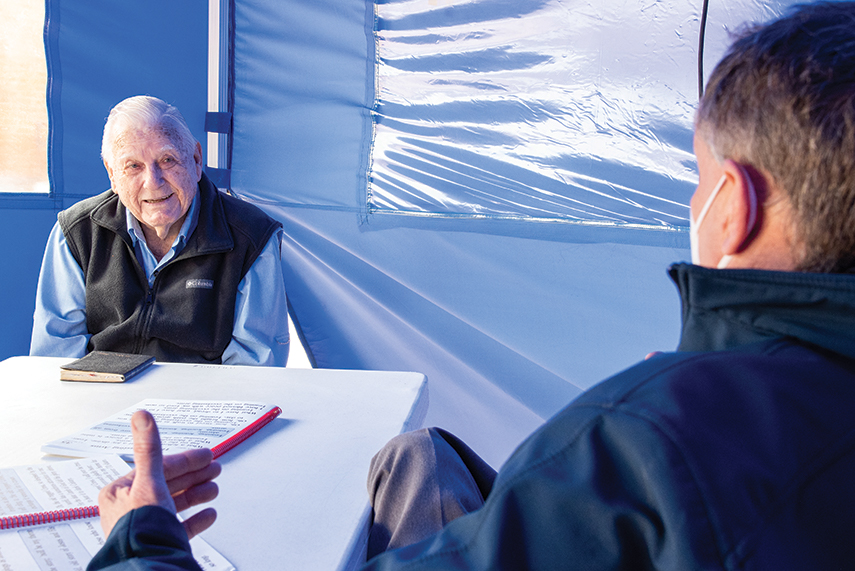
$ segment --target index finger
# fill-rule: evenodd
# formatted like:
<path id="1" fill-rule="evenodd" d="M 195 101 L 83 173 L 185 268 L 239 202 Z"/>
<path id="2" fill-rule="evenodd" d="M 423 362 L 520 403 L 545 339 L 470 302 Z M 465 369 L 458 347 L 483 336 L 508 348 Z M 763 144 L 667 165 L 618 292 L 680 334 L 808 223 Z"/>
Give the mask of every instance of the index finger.
<path id="1" fill-rule="evenodd" d="M 213 459 L 213 455 L 210 449 L 192 449 L 175 454 L 164 456 L 162 463 L 165 477 L 167 481 L 176 478 L 185 474 L 197 471 L 206 467 L 212 463 Z"/>

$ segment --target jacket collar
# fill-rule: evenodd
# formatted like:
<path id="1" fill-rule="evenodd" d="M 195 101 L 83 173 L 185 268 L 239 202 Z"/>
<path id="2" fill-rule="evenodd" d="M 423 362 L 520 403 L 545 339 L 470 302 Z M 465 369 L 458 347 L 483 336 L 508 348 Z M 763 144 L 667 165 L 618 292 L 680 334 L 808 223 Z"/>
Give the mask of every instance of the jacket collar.
<path id="1" fill-rule="evenodd" d="M 683 327 L 678 351 L 728 350 L 746 344 L 774 338 L 789 337 L 854 358 L 855 357 L 855 276 L 847 274 L 824 274 L 766 271 L 762 270 L 715 270 L 687 264 L 675 264 L 668 269 L 681 294 Z"/>

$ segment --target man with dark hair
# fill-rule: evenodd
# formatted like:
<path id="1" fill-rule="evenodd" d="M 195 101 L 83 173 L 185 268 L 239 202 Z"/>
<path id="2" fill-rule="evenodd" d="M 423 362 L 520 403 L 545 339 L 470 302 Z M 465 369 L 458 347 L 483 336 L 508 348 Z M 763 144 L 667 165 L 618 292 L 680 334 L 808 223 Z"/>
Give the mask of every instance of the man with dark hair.
<path id="1" fill-rule="evenodd" d="M 763 243 L 762 259 L 743 257 L 742 267 L 791 270 L 820 273 L 852 273 L 855 268 L 855 86 L 855 51 L 850 3 L 804 5 L 790 17 L 754 30 L 738 39 L 713 72 L 696 116 L 696 135 L 702 146 L 699 168 L 705 167 L 707 158 L 713 159 L 712 166 L 734 162 L 750 175 L 744 182 L 755 185 L 765 218 L 782 226 L 778 244 Z M 758 251 L 761 244 L 750 243 Z M 714 248 L 714 242 L 703 241 Z M 703 197 L 695 193 L 695 201 Z"/>
<path id="2" fill-rule="evenodd" d="M 683 329 L 678 352 L 658 354 L 588 390 L 525 441 L 495 476 L 461 441 L 437 428 L 396 437 L 372 462 L 369 489 L 375 511 L 369 549 L 379 553 L 366 564 L 369 570 L 640 569 L 845 569 L 855 561 L 851 532 L 855 527 L 855 414 L 855 276 L 849 275 L 855 263 L 855 2 L 802 5 L 780 20 L 749 30 L 736 41 L 713 73 L 697 114 L 695 144 L 700 180 L 691 202 L 692 265 L 678 264 L 669 269 L 683 302 Z"/>
<path id="3" fill-rule="evenodd" d="M 375 513 L 368 552 L 392 549 L 370 560 L 369 569 L 744 569 L 825 569 L 849 567 L 855 559 L 855 547 L 847 537 L 855 525 L 855 493 L 848 491 L 855 476 L 855 420 L 849 408 L 855 396 L 855 276 L 849 275 L 855 268 L 855 2 L 803 5 L 777 21 L 747 30 L 732 46 L 712 74 L 697 114 L 694 140 L 700 181 L 691 202 L 692 265 L 678 263 L 669 270 L 683 297 L 683 329 L 678 352 L 654 356 L 591 389 L 550 420 L 515 451 L 494 480 L 461 442 L 436 429 L 400 436 L 374 459 L 368 485 Z"/>

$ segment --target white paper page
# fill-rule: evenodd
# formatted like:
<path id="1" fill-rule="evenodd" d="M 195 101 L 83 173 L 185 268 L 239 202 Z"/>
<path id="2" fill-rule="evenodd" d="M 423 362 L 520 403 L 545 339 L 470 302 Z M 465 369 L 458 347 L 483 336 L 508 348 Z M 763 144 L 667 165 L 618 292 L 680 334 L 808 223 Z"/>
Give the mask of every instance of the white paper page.
<path id="1" fill-rule="evenodd" d="M 98 493 L 102 487 L 129 471 L 129 466 L 117 456 L 113 455 L 71 461 L 0 469 L 0 517 L 97 505 Z M 90 518 L 69 524 L 46 525 L 0 531 L 0 569 L 48 570 L 53 569 L 83 570 L 88 562 L 104 541 L 99 518 Z"/>
<path id="2" fill-rule="evenodd" d="M 68 524 L 58 524 L 0 531 L 0 569 L 5 569 L 4 565 L 13 570 L 66 571 L 83 571 L 92 556 Z M 97 518 L 94 518 L 89 522 L 100 530 L 100 524 Z"/>
<path id="3" fill-rule="evenodd" d="M 210 571 L 235 571 L 235 567 L 219 553 L 199 536 L 197 536 L 190 540 L 191 547 L 194 558 L 203 570 Z"/>
<path id="4" fill-rule="evenodd" d="M 35 526 L 27 528 L 0 531 L 0 570 L 29 571 L 83 571 L 91 559 L 105 541 L 98 517 L 61 524 Z M 202 569 L 208 571 L 234 571 L 235 567 L 198 535 L 190 541 L 193 556 Z"/>
<path id="5" fill-rule="evenodd" d="M 4 516 L 54 510 L 97 505 L 98 494 L 104 486 L 130 470 L 129 466 L 117 456 L 111 455 L 85 459 L 0 469 L 0 516 Z"/>
<path id="6" fill-rule="evenodd" d="M 98 493 L 103 486 L 129 471 L 129 465 L 114 455 L 37 465 L 0 469 L 0 516 L 12 515 L 96 505 Z M 83 570 L 105 541 L 99 518 L 95 517 L 58 524 L 49 524 L 0 531 L 0 570 L 30 571 Z M 199 536 L 190 541 L 194 556 L 202 568 L 211 571 L 233 571 L 234 567 Z"/>
<path id="7" fill-rule="evenodd" d="M 130 426 L 130 418 L 135 411 L 142 409 L 149 411 L 156 420 L 160 433 L 164 454 L 172 454 L 195 448 L 211 448 L 236 433 L 262 416 L 274 407 L 266 404 L 231 401 L 189 401 L 165 399 L 148 399 L 114 415 L 87 429 L 49 443 L 42 447 L 44 453 L 71 456 L 90 456 L 95 454 L 116 453 L 129 462 L 133 460 L 133 447 Z"/>

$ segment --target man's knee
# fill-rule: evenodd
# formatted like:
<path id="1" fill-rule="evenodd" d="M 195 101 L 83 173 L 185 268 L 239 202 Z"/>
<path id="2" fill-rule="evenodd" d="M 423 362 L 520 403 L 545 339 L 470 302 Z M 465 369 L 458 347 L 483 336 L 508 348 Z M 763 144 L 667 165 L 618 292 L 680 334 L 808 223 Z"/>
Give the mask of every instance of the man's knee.
<path id="1" fill-rule="evenodd" d="M 393 461 L 398 458 L 420 454 L 428 453 L 432 447 L 431 442 L 435 429 L 431 428 L 425 428 L 417 430 L 403 433 L 396 436 L 389 441 L 372 459 L 372 463 Z"/>
<path id="2" fill-rule="evenodd" d="M 372 460 L 368 480 L 368 492 L 373 511 L 373 521 L 369 536 L 368 555 L 372 556 L 384 550 L 414 543 L 439 531 L 449 521 L 481 506 L 483 500 L 462 459 L 437 428 L 427 428 L 395 436 Z"/>
<path id="3" fill-rule="evenodd" d="M 368 478 L 368 489 L 372 502 L 379 488 L 388 477 L 394 472 L 406 472 L 410 474 L 424 474 L 425 470 L 432 470 L 435 465 L 435 454 L 433 438 L 441 438 L 433 428 L 426 428 L 401 434 L 391 439 L 371 460 Z"/>

